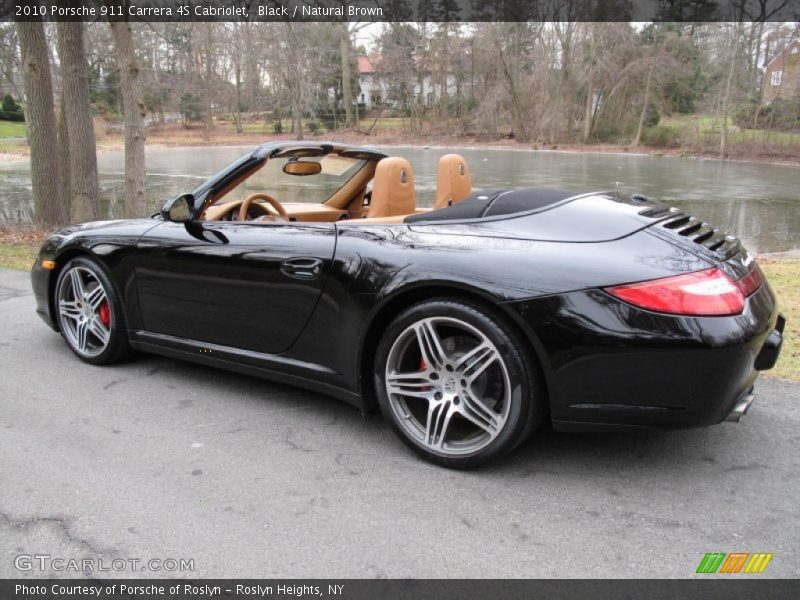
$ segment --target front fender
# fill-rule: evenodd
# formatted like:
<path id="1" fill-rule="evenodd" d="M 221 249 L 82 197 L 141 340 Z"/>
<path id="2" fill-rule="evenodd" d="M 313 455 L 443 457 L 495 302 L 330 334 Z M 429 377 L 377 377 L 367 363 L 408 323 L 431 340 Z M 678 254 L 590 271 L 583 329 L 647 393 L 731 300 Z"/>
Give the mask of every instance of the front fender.
<path id="1" fill-rule="evenodd" d="M 108 269 L 118 289 L 124 289 L 124 280 L 128 278 L 119 266 L 126 252 L 135 247 L 142 235 L 161 223 L 150 219 L 133 219 L 131 220 L 100 221 L 71 225 L 56 231 L 47 237 L 43 243 L 31 271 L 31 278 L 37 313 L 52 329 L 58 331 L 53 302 L 54 287 L 62 268 L 69 260 L 78 255 L 86 255 L 94 257 Z M 42 260 L 51 260 L 55 262 L 55 269 L 46 269 L 42 267 Z"/>

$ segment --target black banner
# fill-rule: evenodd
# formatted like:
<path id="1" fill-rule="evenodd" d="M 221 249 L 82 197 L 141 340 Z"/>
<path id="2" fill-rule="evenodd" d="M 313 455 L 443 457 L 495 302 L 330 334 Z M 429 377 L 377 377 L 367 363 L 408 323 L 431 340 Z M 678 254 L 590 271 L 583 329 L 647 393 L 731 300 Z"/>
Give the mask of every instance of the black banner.
<path id="1" fill-rule="evenodd" d="M 103 20 L 164 22 L 177 21 L 258 21 L 270 22 L 335 21 L 366 22 L 516 22 L 579 21 L 583 22 L 636 21 L 704 22 L 721 21 L 797 21 L 800 17 L 800 0 L 80 0 L 74 1 L 52 0 L 0 0 L 0 20 L 89 21 Z"/>
<path id="2" fill-rule="evenodd" d="M 80 600 L 84 599 L 113 600 L 149 599 L 186 600 L 213 598 L 243 600 L 284 598 L 294 600 L 388 600 L 403 599 L 426 600 L 529 600 L 537 598 L 574 599 L 601 599 L 645 598 L 649 600 L 674 599 L 732 600 L 756 598 L 778 600 L 800 597 L 800 580 L 772 580 L 733 576 L 726 578 L 683 580 L 381 580 L 336 579 L 290 580 L 225 579 L 181 580 L 88 580 L 74 579 L 52 580 L 0 580 L 0 598 L 20 600 Z"/>

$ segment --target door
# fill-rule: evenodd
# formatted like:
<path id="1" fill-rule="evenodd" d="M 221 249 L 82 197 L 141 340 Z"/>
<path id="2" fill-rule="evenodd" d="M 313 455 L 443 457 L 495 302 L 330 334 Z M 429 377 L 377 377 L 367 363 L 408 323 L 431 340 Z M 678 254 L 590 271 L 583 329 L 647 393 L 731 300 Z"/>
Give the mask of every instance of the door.
<path id="1" fill-rule="evenodd" d="M 139 242 L 140 253 L 135 276 L 142 322 L 146 331 L 220 345 L 273 354 L 287 350 L 302 331 L 312 313 L 321 294 L 334 255 L 336 232 L 332 223 L 308 224 L 289 223 L 195 222 L 185 223 L 166 222 L 149 231 Z"/>

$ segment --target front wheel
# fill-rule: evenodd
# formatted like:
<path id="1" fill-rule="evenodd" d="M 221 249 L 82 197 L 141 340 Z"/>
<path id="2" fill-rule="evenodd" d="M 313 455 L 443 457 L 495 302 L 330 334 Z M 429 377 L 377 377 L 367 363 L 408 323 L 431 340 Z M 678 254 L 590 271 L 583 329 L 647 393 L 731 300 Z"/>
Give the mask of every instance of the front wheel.
<path id="1" fill-rule="evenodd" d="M 54 305 L 61 334 L 72 351 L 84 361 L 94 364 L 106 364 L 121 359 L 129 350 L 127 332 L 121 302 L 112 281 L 100 264 L 87 257 L 78 257 L 67 263 L 61 271 L 55 287 Z"/>
<path id="2" fill-rule="evenodd" d="M 416 304 L 403 312 L 390 324 L 377 349 L 375 369 L 375 384 L 382 413 L 407 444 L 424 458 L 446 467 L 469 468 L 506 453 L 519 444 L 542 418 L 545 404 L 536 364 L 519 333 L 490 309 L 463 300 L 437 299 Z"/>

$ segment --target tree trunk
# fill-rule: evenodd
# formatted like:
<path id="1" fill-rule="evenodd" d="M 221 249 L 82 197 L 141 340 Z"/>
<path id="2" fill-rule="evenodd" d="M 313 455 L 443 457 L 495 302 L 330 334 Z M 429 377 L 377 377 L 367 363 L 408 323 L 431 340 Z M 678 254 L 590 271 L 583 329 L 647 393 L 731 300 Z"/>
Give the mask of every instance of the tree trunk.
<path id="1" fill-rule="evenodd" d="M 367 135 L 372 135 L 375 127 L 377 123 L 382 115 L 386 106 L 385 102 L 381 104 L 378 111 L 372 123 L 367 132 Z"/>
<path id="2" fill-rule="evenodd" d="M 82 222 L 100 219 L 100 209 L 96 149 L 83 36 L 83 24 L 79 22 L 57 22 L 58 40 L 58 52 L 61 68 L 62 104 L 69 147 L 69 198 L 70 216 L 72 222 Z"/>
<path id="3" fill-rule="evenodd" d="M 298 117 L 297 118 L 297 125 L 296 136 L 298 140 L 303 140 L 304 138 L 302 118 L 302 112 L 300 112 Z"/>
<path id="4" fill-rule="evenodd" d="M 245 91 L 249 99 L 249 111 L 259 113 L 262 109 L 261 98 L 261 80 L 258 69 L 259 53 L 259 46 L 254 43 L 252 32 L 253 23 L 245 22 L 242 25 L 244 33 L 244 48 L 248 50 L 243 53 L 244 69 Z"/>
<path id="5" fill-rule="evenodd" d="M 26 94 L 26 117 L 31 159 L 31 173 L 35 220 L 37 224 L 45 226 L 58 226 L 68 223 L 68 215 L 63 199 L 59 173 L 57 133 L 48 50 L 42 21 L 17 23 L 20 42 Z"/>
<path id="6" fill-rule="evenodd" d="M 303 139 L 303 126 L 302 121 L 304 104 L 303 103 L 304 82 L 302 80 L 299 44 L 291 22 L 284 22 L 286 35 L 287 47 L 289 54 L 286 76 L 286 86 L 290 95 L 290 102 L 292 114 L 292 132 L 298 141 Z"/>
<path id="7" fill-rule="evenodd" d="M 645 123 L 649 102 L 652 77 L 654 65 L 651 63 L 648 73 L 646 84 L 642 109 L 635 138 L 632 144 L 633 147 L 637 147 L 640 143 Z"/>
<path id="8" fill-rule="evenodd" d="M 564 29 L 564 35 L 559 37 L 561 44 L 562 65 L 561 70 L 561 88 L 559 96 L 560 110 L 562 118 L 563 137 L 563 141 L 568 142 L 572 140 L 572 117 L 571 86 L 572 36 L 572 23 L 566 23 Z"/>
<path id="9" fill-rule="evenodd" d="M 213 126 L 213 103 L 212 98 L 213 88 L 212 77 L 213 73 L 211 41 L 211 33 L 206 27 L 205 36 L 205 67 L 206 67 L 204 79 L 204 96 L 206 100 L 206 129 L 205 131 L 206 139 L 210 139 Z"/>
<path id="10" fill-rule="evenodd" d="M 70 200 L 72 196 L 70 181 L 70 156 L 69 143 L 67 131 L 67 123 L 65 115 L 64 98 L 62 93 L 59 104 L 59 113 L 57 117 L 57 125 L 58 129 L 57 133 L 59 149 L 59 172 L 61 179 L 62 196 L 67 214 L 71 214 Z"/>
<path id="11" fill-rule="evenodd" d="M 349 56 L 350 50 L 350 36 L 347 22 L 341 23 L 340 48 L 343 101 L 345 109 L 345 127 L 352 127 L 354 123 L 353 117 L 352 98 L 351 76 Z"/>
<path id="12" fill-rule="evenodd" d="M 242 125 L 242 102 L 241 98 L 242 94 L 241 69 L 239 62 L 240 59 L 237 56 L 237 62 L 235 66 L 236 103 L 236 133 L 238 134 L 243 132 Z"/>
<path id="13" fill-rule="evenodd" d="M 720 151 L 719 149 L 720 158 L 725 158 L 727 153 L 728 127 L 727 121 L 728 119 L 730 99 L 733 80 L 734 79 L 739 40 L 739 32 L 737 29 L 732 46 L 730 63 L 725 88 L 725 92 L 722 101 L 722 120 L 720 134 Z"/>
<path id="14" fill-rule="evenodd" d="M 595 26 L 591 23 L 587 25 L 586 34 L 588 41 L 588 64 L 587 89 L 584 114 L 583 131 L 582 140 L 584 144 L 588 143 L 593 131 L 594 122 L 593 124 L 595 106 L 594 99 L 594 80 L 595 48 L 594 44 Z"/>
<path id="15" fill-rule="evenodd" d="M 583 136 L 583 143 L 588 143 L 592 132 L 594 90 L 593 85 L 593 73 L 591 70 L 588 77 L 584 119 Z"/>
<path id="16" fill-rule="evenodd" d="M 441 43 L 440 54 L 438 62 L 440 93 L 437 103 L 437 112 L 441 115 L 450 117 L 449 106 L 449 97 L 448 82 L 450 55 L 450 49 L 449 24 L 446 22 L 441 24 L 443 32 Z"/>
<path id="17" fill-rule="evenodd" d="M 515 76 L 517 72 L 513 72 L 506 61 L 505 55 L 501 47 L 499 54 L 512 102 L 512 136 L 517 140 L 521 142 L 527 141 L 527 134 L 524 127 L 522 116 L 520 92 L 518 88 L 518 83 Z"/>
<path id="18" fill-rule="evenodd" d="M 125 198 L 124 213 L 126 218 L 146 216 L 146 204 L 145 129 L 143 120 L 144 110 L 139 69 L 136 59 L 132 31 L 129 22 L 111 22 L 110 25 L 115 41 L 125 124 Z"/>
<path id="19" fill-rule="evenodd" d="M 758 25 L 758 31 L 756 39 L 756 55 L 754 60 L 753 79 L 753 90 L 759 100 L 755 104 L 753 118 L 753 129 L 757 128 L 758 115 L 762 100 L 763 76 L 758 67 L 761 56 L 761 48 L 763 33 L 764 22 L 762 20 Z"/>

